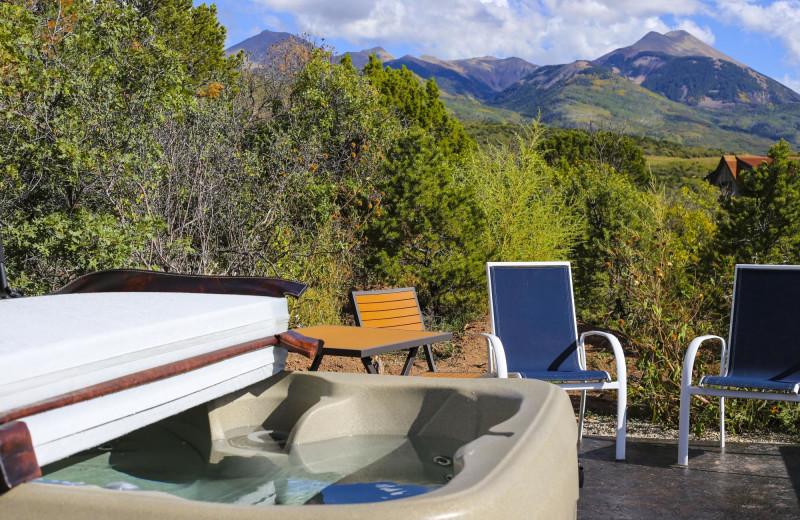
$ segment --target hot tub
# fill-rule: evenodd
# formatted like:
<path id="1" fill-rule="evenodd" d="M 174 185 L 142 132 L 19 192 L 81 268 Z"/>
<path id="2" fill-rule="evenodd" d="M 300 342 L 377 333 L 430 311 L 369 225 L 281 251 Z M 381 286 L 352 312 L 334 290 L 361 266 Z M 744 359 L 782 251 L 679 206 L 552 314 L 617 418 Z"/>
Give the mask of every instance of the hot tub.
<path id="1" fill-rule="evenodd" d="M 567 394 L 553 385 L 533 380 L 469 380 L 379 376 L 356 374 L 282 372 L 270 378 L 134 432 L 106 444 L 44 467 L 42 479 L 19 485 L 0 497 L 0 517 L 78 519 L 94 517 L 121 519 L 163 518 L 176 519 L 283 519 L 538 518 L 575 518 L 578 494 L 577 429 Z"/>

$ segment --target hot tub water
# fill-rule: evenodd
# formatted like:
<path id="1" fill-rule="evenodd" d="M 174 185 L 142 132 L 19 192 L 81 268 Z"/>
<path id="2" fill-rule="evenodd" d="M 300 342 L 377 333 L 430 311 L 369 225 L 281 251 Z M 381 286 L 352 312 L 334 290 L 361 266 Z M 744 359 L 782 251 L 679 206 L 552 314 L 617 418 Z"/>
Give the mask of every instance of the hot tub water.
<path id="1" fill-rule="evenodd" d="M 211 442 L 209 452 L 205 450 L 202 442 L 183 432 L 164 430 L 155 443 L 152 436 L 127 436 L 92 450 L 86 451 L 44 468 L 43 481 L 91 485 L 115 489 L 134 489 L 163 492 L 183 498 L 202 501 L 253 505 L 264 504 L 347 504 L 393 500 L 423 494 L 445 485 L 455 474 L 452 462 L 455 452 L 463 442 L 443 437 L 411 437 L 396 435 L 361 435 L 287 446 L 288 433 L 253 427 L 243 427 L 226 432 L 225 439 Z"/>

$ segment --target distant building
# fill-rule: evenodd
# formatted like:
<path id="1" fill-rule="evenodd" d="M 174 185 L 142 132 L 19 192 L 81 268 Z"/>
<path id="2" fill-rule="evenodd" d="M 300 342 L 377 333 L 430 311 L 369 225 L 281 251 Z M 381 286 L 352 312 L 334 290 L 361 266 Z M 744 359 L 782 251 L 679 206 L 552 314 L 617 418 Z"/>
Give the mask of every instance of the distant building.
<path id="1" fill-rule="evenodd" d="M 772 159 L 765 156 L 747 156 L 723 155 L 716 169 L 705 178 L 711 184 L 719 188 L 733 197 L 739 197 L 738 183 L 739 175 L 743 170 L 752 170 L 765 162 L 770 163 Z"/>

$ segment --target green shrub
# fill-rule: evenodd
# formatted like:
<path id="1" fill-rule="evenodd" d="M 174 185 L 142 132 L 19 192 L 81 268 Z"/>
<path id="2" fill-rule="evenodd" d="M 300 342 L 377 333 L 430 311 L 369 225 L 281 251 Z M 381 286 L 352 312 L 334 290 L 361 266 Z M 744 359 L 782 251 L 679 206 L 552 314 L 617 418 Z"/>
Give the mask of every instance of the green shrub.
<path id="1" fill-rule="evenodd" d="M 708 333 L 716 323 L 714 302 L 723 297 L 727 288 L 724 272 L 709 276 L 698 263 L 698 250 L 711 239 L 713 227 L 709 205 L 710 200 L 684 189 L 679 199 L 670 200 L 660 193 L 649 193 L 649 212 L 637 231 L 618 233 L 611 241 L 605 266 L 608 274 L 607 310 L 602 323 L 618 330 L 627 336 L 635 368 L 629 385 L 632 404 L 643 406 L 654 421 L 672 424 L 677 423 L 683 356 L 690 340 L 696 336 Z M 719 361 L 719 349 L 706 348 L 697 360 L 696 369 L 699 373 L 708 373 L 711 364 Z M 708 407 L 696 402 L 698 410 L 703 412 L 701 421 L 713 418 Z"/>
<path id="2" fill-rule="evenodd" d="M 491 253 L 490 260 L 511 261 L 562 260 L 567 258 L 579 239 L 583 229 L 578 207 L 569 198 L 563 185 L 558 182 L 557 172 L 546 163 L 537 149 L 542 127 L 535 125 L 531 127 L 521 127 L 514 146 L 499 145 L 485 146 L 475 153 L 471 164 L 465 170 L 462 181 L 465 185 L 474 186 L 486 221 L 486 226 L 482 239 L 488 246 Z"/>

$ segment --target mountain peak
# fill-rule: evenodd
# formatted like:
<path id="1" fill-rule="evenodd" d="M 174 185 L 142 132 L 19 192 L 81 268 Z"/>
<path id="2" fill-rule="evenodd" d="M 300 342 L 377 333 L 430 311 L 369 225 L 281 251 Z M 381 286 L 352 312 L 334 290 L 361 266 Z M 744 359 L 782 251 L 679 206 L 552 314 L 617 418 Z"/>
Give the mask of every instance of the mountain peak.
<path id="1" fill-rule="evenodd" d="M 739 62 L 721 52 L 684 30 L 676 30 L 663 34 L 652 31 L 648 33 L 633 45 L 617 49 L 595 60 L 594 64 L 605 65 L 611 57 L 621 55 L 627 59 L 643 52 L 655 52 L 677 57 L 700 56 L 729 62 L 742 66 Z"/>
<path id="2" fill-rule="evenodd" d="M 359 51 L 349 52 L 343 53 L 348 55 L 349 53 L 352 65 L 358 69 L 363 68 L 369 61 L 369 57 L 374 54 L 378 60 L 384 63 L 395 59 L 396 58 L 382 47 L 379 46 Z M 343 55 L 336 55 L 337 61 Z"/>
<path id="3" fill-rule="evenodd" d="M 375 53 L 376 58 L 382 61 L 387 61 L 395 59 L 395 57 L 385 49 L 379 46 L 368 49 L 359 52 L 365 53 L 368 56 Z"/>

